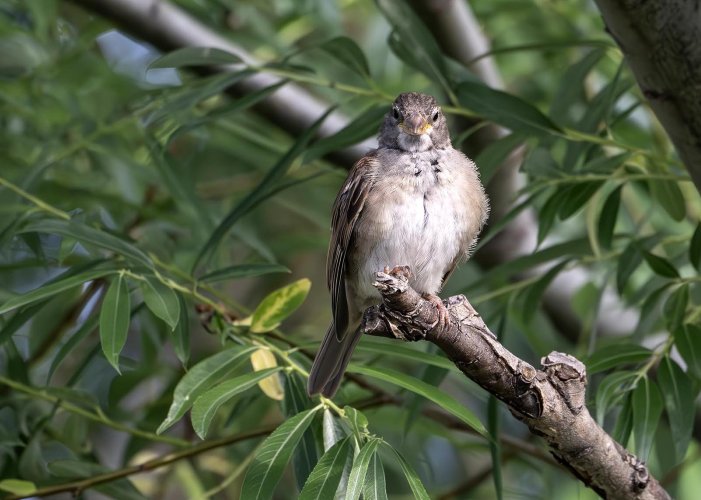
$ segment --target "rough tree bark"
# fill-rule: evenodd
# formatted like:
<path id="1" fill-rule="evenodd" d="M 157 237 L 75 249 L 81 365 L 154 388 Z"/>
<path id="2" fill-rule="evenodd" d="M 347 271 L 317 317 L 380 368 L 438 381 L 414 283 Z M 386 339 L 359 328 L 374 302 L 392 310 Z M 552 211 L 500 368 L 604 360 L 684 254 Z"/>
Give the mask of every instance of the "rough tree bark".
<path id="1" fill-rule="evenodd" d="M 701 192 L 701 25 L 699 21 L 699 2 L 695 0 L 595 0 L 603 16 L 607 29 L 621 49 L 645 97 L 675 146 L 697 189 Z"/>
<path id="2" fill-rule="evenodd" d="M 585 484 L 604 498 L 627 499 L 669 499 L 669 495 L 649 472 L 645 465 L 610 436 L 594 421 L 585 405 L 586 373 L 584 364 L 568 354 L 553 352 L 541 360 L 542 369 L 537 369 L 514 355 L 502 346 L 464 296 L 456 296 L 444 301 L 450 313 L 450 325 L 444 328 L 439 325 L 439 315 L 435 306 L 408 285 L 409 267 L 397 267 L 388 273 L 378 272 L 374 285 L 382 295 L 382 304 L 366 310 L 362 326 L 364 333 L 409 341 L 426 340 L 438 346 L 465 375 L 507 404 L 512 414 L 527 425 L 531 432 L 545 439 L 553 456 Z"/>

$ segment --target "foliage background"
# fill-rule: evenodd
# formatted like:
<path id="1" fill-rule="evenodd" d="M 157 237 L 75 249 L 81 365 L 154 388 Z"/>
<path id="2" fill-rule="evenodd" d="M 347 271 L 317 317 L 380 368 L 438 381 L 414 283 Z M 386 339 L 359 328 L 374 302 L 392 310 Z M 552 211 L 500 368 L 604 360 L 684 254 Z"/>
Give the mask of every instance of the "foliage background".
<path id="1" fill-rule="evenodd" d="M 311 362 L 298 348 L 313 352 L 330 318 L 323 271 L 331 205 L 349 165 L 330 162 L 323 155 L 374 135 L 384 110 L 398 92 L 417 89 L 440 96 L 453 120 L 454 142 L 460 144 L 485 123 L 496 122 L 514 132 L 476 157 L 484 180 L 498 184 L 497 166 L 514 146 L 524 144 L 522 172 L 527 180 L 504 221 L 525 209 L 536 208 L 538 247 L 527 255 L 487 269 L 470 262 L 455 273 L 443 294 L 465 293 L 511 350 L 533 363 L 553 349 L 585 359 L 590 376 L 589 405 L 608 431 L 649 462 L 652 471 L 677 498 L 691 498 L 700 485 L 699 426 L 694 427 L 701 372 L 700 197 L 589 3 L 477 1 L 471 4 L 489 39 L 509 94 L 489 91 L 465 68 L 441 54 L 427 27 L 402 4 L 383 0 L 239 2 L 192 0 L 177 4 L 269 65 L 248 69 L 276 74 L 302 85 L 355 119 L 344 134 L 315 142 L 310 131 L 293 137 L 250 107 L 263 94 L 233 99 L 220 92 L 243 75 L 231 73 L 203 76 L 186 69 L 147 69 L 160 54 L 117 34 L 109 22 L 65 1 L 0 1 L 0 395 L 0 488 L 17 495 L 55 484 L 116 497 L 240 497 L 271 494 L 277 476 L 276 498 L 296 498 L 327 441 L 343 437 L 332 451 L 340 461 L 309 476 L 306 495 L 326 479 L 348 481 L 367 457 L 367 484 L 379 485 L 382 469 L 390 497 L 409 498 L 426 488 L 430 497 L 589 498 L 594 495 L 561 470 L 511 416 L 427 347 L 364 339 L 353 361 L 366 370 L 321 409 L 304 395 L 304 375 Z M 558 272 L 582 269 L 587 279 L 570 298 L 580 320 L 577 331 L 558 329 L 541 306 L 544 291 Z M 315 408 L 288 469 L 282 459 L 265 461 L 265 449 L 292 453 L 293 445 L 261 440 L 279 424 L 307 408 Z M 164 68 L 230 61 L 226 54 L 195 52 L 176 54 L 155 64 Z M 157 466 L 175 449 L 176 461 L 149 474 L 135 474 L 128 467 L 155 458 Z M 615 335 L 598 321 L 613 309 L 621 320 Z M 175 388 L 200 381 L 204 389 L 185 401 Z M 503 438 L 498 448 L 474 431 L 484 425 Z M 492 221 L 484 241 L 498 237 L 506 222 Z M 410 465 L 405 469 L 390 450 L 397 449 Z M 398 376 L 388 383 L 373 367 Z M 467 408 L 450 414 L 453 398 Z M 112 482 L 94 480 L 117 470 Z M 475 128 L 462 118 L 484 118 Z"/>

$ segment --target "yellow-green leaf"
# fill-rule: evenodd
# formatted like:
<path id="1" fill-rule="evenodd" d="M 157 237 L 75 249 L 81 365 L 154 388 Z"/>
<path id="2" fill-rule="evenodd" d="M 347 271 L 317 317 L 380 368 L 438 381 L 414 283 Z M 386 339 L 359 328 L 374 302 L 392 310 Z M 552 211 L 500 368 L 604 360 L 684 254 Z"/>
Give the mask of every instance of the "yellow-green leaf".
<path id="1" fill-rule="evenodd" d="M 33 482 L 17 479 L 5 479 L 0 482 L 0 490 L 5 491 L 11 493 L 15 495 L 26 496 L 30 495 L 35 492 L 37 488 Z"/>
<path id="2" fill-rule="evenodd" d="M 272 399 L 280 401 L 284 399 L 284 391 L 279 379 L 278 375 L 275 373 L 257 383 L 263 393 Z M 273 353 L 266 349 L 259 349 L 252 353 L 250 358 L 254 371 L 259 371 L 277 367 L 278 363 Z"/>
<path id="3" fill-rule="evenodd" d="M 270 331 L 274 329 L 303 303 L 310 289 L 311 285 L 310 280 L 304 278 L 273 292 L 263 299 L 256 309 L 252 316 L 251 327 L 251 331 L 257 333 L 262 333 Z"/>

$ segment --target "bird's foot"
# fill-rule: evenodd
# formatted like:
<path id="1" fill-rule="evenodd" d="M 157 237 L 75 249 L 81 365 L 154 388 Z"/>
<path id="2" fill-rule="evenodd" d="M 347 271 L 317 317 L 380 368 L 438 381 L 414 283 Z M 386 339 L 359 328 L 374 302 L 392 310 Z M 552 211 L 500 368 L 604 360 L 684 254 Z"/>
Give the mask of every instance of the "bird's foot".
<path id="1" fill-rule="evenodd" d="M 410 267 L 408 266 L 397 265 L 392 268 L 385 266 L 384 273 L 389 275 L 401 277 L 405 278 L 407 280 L 412 277 L 412 273 Z"/>
<path id="2" fill-rule="evenodd" d="M 442 299 L 436 295 L 428 293 L 423 293 L 421 297 L 432 303 L 436 307 L 438 315 L 438 320 L 435 326 L 439 327 L 443 330 L 447 330 L 451 323 L 449 310 L 445 305 Z"/>

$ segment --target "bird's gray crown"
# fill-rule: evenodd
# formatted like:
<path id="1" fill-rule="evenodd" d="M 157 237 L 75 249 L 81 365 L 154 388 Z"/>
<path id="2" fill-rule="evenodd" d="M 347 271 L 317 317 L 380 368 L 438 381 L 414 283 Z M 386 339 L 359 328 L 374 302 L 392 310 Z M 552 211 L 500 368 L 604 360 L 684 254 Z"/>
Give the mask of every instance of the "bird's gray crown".
<path id="1" fill-rule="evenodd" d="M 379 134 L 378 141 L 380 147 L 404 150 L 408 152 L 418 152 L 433 149 L 443 149 L 451 146 L 449 133 L 445 117 L 434 97 L 426 94 L 415 92 L 408 92 L 399 95 L 386 115 Z"/>

